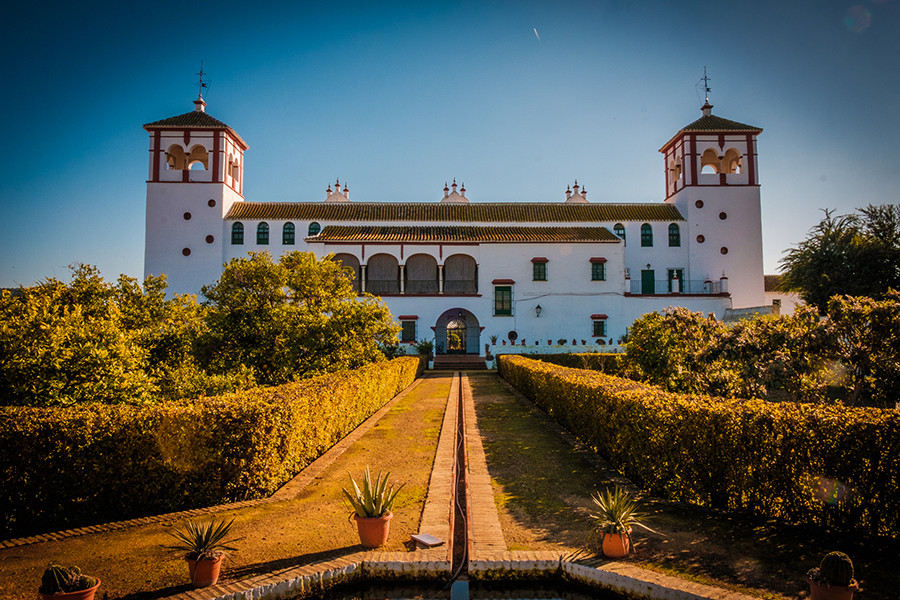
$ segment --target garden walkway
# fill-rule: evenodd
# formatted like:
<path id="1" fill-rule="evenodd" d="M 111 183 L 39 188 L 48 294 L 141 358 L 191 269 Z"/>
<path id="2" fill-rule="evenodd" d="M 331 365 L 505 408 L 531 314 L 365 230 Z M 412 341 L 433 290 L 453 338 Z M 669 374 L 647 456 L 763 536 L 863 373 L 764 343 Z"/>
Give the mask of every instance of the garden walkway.
<path id="1" fill-rule="evenodd" d="M 33 598 L 43 569 L 49 561 L 80 565 L 84 572 L 99 576 L 110 599 L 147 600 L 166 597 L 182 600 L 253 597 L 303 590 L 334 577 L 351 577 L 361 573 L 433 574 L 449 580 L 452 548 L 447 544 L 430 549 L 416 548 L 409 535 L 422 531 L 450 540 L 453 523 L 452 494 L 457 403 L 462 402 L 468 470 L 468 574 L 500 569 L 527 572 L 567 570 L 573 576 L 668 598 L 742 599 L 742 595 L 638 568 L 631 562 L 603 562 L 587 564 L 566 558 L 585 543 L 589 492 L 560 500 L 548 488 L 571 489 L 558 483 L 576 479 L 587 491 L 620 479 L 592 454 L 559 442 L 565 436 L 494 373 L 446 373 L 430 373 L 417 381 L 270 498 L 0 542 L 0 598 Z M 354 528 L 349 524 L 339 495 L 348 471 L 358 474 L 366 464 L 393 472 L 391 479 L 407 482 L 396 507 L 389 545 L 376 551 L 366 551 L 358 545 Z M 211 515 L 235 519 L 235 535 L 242 537 L 217 586 L 194 591 L 184 584 L 187 574 L 183 561 L 160 546 L 171 541 L 166 533 L 186 519 Z M 536 449 L 554 461 L 540 477 L 524 465 L 538 460 Z M 556 514 L 546 525 L 534 525 L 537 515 Z M 517 463 L 524 469 L 517 475 L 512 471 Z"/>

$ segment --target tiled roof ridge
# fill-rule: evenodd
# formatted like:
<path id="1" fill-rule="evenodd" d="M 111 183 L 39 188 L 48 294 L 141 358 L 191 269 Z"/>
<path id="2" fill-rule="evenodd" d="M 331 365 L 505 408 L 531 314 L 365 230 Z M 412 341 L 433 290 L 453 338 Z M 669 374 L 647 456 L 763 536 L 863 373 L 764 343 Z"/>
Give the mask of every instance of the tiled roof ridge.
<path id="1" fill-rule="evenodd" d="M 231 129 L 227 124 L 202 111 L 191 111 L 186 113 L 149 123 L 142 126 L 146 129 L 155 128 L 180 128 L 185 127 L 200 128 Z"/>
<path id="2" fill-rule="evenodd" d="M 734 131 L 761 132 L 762 128 L 734 121 L 715 115 L 705 115 L 681 129 L 682 132 L 691 131 L 715 131 L 719 130 Z"/>
<path id="3" fill-rule="evenodd" d="M 317 235 L 308 239 L 312 242 L 337 241 L 432 241 L 437 242 L 468 241 L 489 242 L 572 241 L 585 241 L 618 243 L 622 241 L 603 226 L 590 227 L 568 226 L 555 227 L 445 225 L 405 226 L 328 225 Z"/>
<path id="4" fill-rule="evenodd" d="M 518 203 L 510 202 L 456 204 L 416 202 L 400 202 L 384 203 L 372 202 L 334 203 L 314 202 L 244 202 L 235 202 L 226 216 L 229 220 L 246 219 L 305 220 L 324 219 L 342 221 L 430 221 L 531 222 L 540 223 L 558 221 L 576 222 L 583 221 L 684 221 L 685 219 L 674 205 L 665 203 L 608 203 L 574 204 L 539 202 Z"/>

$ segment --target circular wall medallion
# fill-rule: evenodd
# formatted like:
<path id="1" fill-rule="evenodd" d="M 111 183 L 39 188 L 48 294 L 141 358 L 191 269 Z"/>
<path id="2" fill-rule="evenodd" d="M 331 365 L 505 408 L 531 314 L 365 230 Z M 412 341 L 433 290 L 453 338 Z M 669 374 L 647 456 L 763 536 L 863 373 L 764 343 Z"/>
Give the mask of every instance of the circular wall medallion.
<path id="1" fill-rule="evenodd" d="M 724 255 L 728 253 L 728 249 L 727 247 L 723 247 L 720 249 L 720 253 Z"/>
<path id="2" fill-rule="evenodd" d="M 705 241 L 705 236 L 701 234 L 696 237 L 696 239 L 698 243 L 704 243 Z"/>
<path id="3" fill-rule="evenodd" d="M 182 253 L 184 256 L 188 256 L 192 253 L 191 252 L 190 248 L 183 248 Z"/>
<path id="4" fill-rule="evenodd" d="M 185 212 L 183 215 L 184 220 L 190 220 L 192 217 L 191 213 L 189 212 Z"/>
<path id="5" fill-rule="evenodd" d="M 210 235 L 207 235 L 205 239 L 206 243 L 211 244 L 214 242 L 214 236 Z"/>
<path id="6" fill-rule="evenodd" d="M 518 336 L 516 331 L 513 330 L 508 332 L 508 336 L 507 336 L 510 341 L 516 341 Z"/>
<path id="7" fill-rule="evenodd" d="M 725 212 L 721 212 L 719 213 L 719 217 L 722 221 L 723 220 L 727 219 L 727 213 Z"/>
<path id="8" fill-rule="evenodd" d="M 216 205 L 216 200 L 212 199 L 211 198 L 208 202 L 208 206 L 211 207 L 215 207 Z"/>
<path id="9" fill-rule="evenodd" d="M 698 200 L 695 202 L 695 206 L 699 209 L 699 208 L 703 208 L 704 204 L 703 200 Z"/>

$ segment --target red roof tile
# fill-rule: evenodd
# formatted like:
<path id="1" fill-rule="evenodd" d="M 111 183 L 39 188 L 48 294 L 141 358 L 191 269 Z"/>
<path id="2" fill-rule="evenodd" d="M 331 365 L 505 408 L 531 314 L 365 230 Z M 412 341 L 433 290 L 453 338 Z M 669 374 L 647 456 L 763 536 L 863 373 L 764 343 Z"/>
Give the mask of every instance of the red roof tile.
<path id="1" fill-rule="evenodd" d="M 532 227 L 510 226 L 485 227 L 467 226 L 326 226 L 318 235 L 306 238 L 308 242 L 358 242 L 362 241 L 411 242 L 432 242 L 436 243 L 459 242 L 576 242 L 618 243 L 622 240 L 603 227 Z"/>

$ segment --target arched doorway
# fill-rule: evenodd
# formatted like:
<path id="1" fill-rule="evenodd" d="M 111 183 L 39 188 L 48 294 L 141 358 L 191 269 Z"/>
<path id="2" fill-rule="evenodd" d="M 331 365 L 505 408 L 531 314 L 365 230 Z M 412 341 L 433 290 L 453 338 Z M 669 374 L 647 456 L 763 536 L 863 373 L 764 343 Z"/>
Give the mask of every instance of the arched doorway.
<path id="1" fill-rule="evenodd" d="M 433 329 L 435 333 L 435 354 L 480 354 L 480 337 L 481 329 L 477 317 L 468 310 L 460 308 L 453 308 L 445 311 L 438 318 Z"/>

